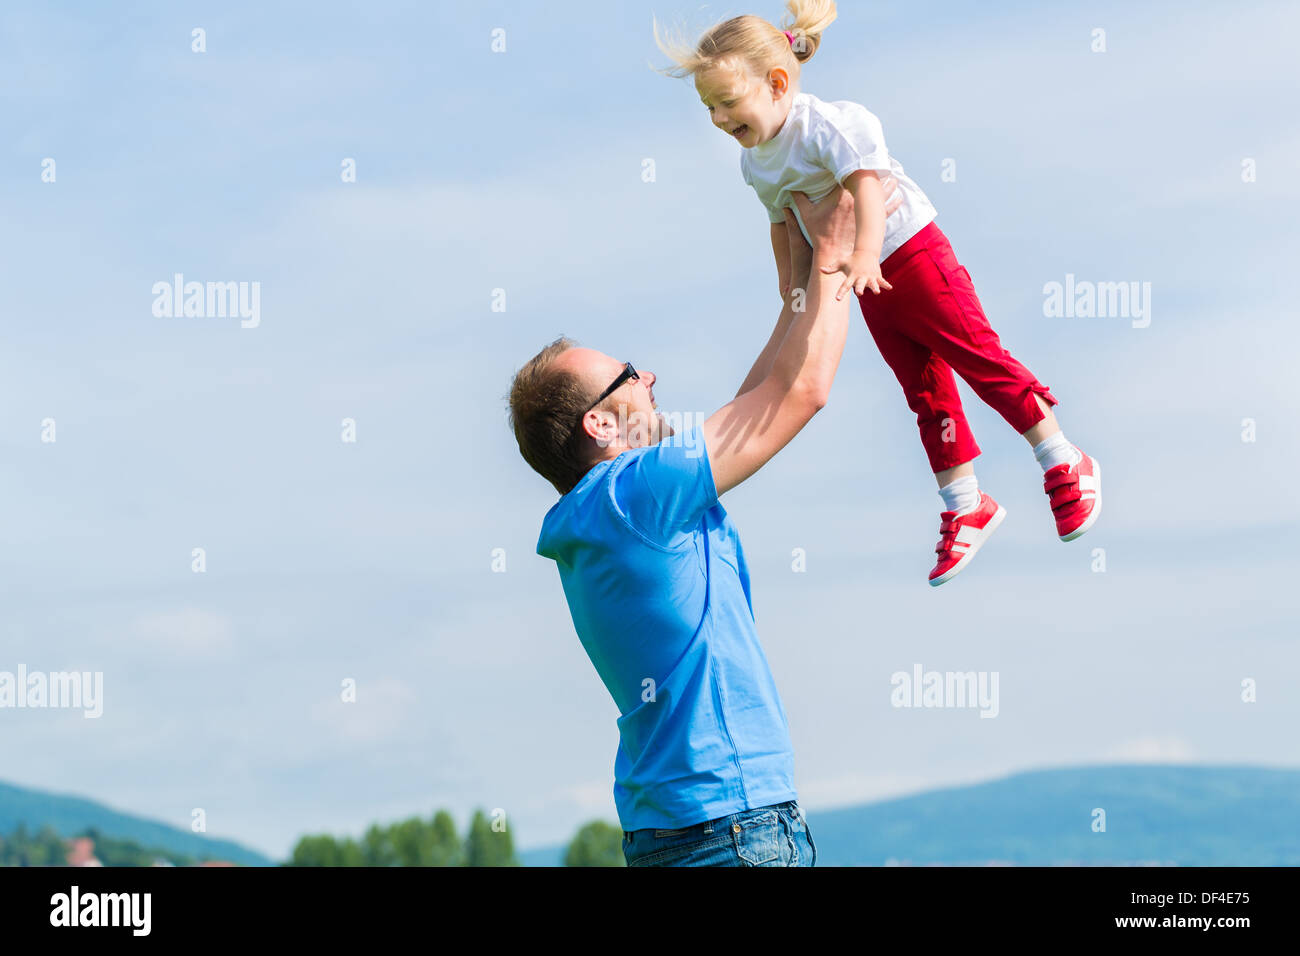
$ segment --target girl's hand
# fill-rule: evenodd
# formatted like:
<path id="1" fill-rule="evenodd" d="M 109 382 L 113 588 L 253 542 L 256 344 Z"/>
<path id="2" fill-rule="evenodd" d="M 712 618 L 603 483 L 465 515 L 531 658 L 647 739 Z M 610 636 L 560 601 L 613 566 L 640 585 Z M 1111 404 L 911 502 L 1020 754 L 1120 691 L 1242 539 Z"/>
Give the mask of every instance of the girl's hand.
<path id="1" fill-rule="evenodd" d="M 826 274 L 842 271 L 846 273 L 846 278 L 837 293 L 836 299 L 840 301 L 850 288 L 859 296 L 869 287 L 877 296 L 882 289 L 892 291 L 892 285 L 883 279 L 878 258 L 867 251 L 855 249 L 848 259 L 822 266 L 820 271 Z"/>

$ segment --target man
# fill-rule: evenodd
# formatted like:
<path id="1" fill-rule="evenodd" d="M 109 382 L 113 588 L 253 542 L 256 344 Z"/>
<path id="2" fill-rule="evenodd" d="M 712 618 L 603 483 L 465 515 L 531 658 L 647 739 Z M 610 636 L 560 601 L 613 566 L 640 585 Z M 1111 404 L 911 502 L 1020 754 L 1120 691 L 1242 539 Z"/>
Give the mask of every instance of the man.
<path id="1" fill-rule="evenodd" d="M 842 276 L 821 271 L 854 246 L 852 198 L 838 187 L 816 205 L 796 193 L 800 213 L 816 248 L 808 247 L 789 208 L 785 211 L 791 251 L 790 274 L 780 276 L 784 305 L 775 329 L 734 399 L 677 441 L 655 408 L 654 374 L 564 339 L 556 340 L 515 375 L 510 394 L 511 422 L 524 459 L 563 495 L 543 521 L 537 552 L 556 561 L 578 636 L 620 712 L 614 791 L 628 866 L 812 866 L 817 854 L 793 785 L 793 754 L 785 713 L 755 630 L 747 568 L 739 538 L 718 497 L 753 475 L 792 439 L 825 403 L 843 350 L 851 300 L 835 298 Z"/>

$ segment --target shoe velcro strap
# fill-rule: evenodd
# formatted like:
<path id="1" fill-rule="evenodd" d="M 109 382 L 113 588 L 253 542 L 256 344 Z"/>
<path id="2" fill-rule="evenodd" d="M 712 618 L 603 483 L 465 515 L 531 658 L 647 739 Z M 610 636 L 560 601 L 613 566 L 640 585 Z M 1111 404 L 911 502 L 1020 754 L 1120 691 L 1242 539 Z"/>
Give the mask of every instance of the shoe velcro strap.
<path id="1" fill-rule="evenodd" d="M 1082 496 L 1081 492 L 1076 488 L 1071 491 L 1064 490 L 1053 494 L 1051 501 L 1052 510 L 1056 511 L 1081 500 Z"/>
<path id="2" fill-rule="evenodd" d="M 1049 493 L 1058 488 L 1069 485 L 1078 485 L 1078 475 L 1071 472 L 1064 472 L 1062 473 L 1045 479 L 1045 488 Z"/>

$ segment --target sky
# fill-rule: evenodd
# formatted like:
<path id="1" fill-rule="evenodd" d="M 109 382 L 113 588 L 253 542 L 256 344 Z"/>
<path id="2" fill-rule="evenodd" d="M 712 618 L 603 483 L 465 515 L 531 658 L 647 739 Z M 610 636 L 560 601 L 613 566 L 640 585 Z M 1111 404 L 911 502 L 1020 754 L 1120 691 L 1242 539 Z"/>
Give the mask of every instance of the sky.
<path id="1" fill-rule="evenodd" d="M 0 708 L 0 780 L 85 796 L 184 828 L 202 808 L 208 831 L 283 858 L 303 833 L 361 834 L 368 825 L 447 808 L 463 828 L 474 808 L 503 811 L 520 848 L 560 843 L 591 818 L 617 820 L 611 791 L 617 711 L 576 639 L 554 565 L 534 554 L 539 527 L 557 494 L 522 461 L 506 424 L 505 397 L 514 370 L 561 333 L 653 372 L 661 410 L 707 415 L 733 396 L 780 312 L 764 209 L 739 176 L 739 147 L 713 128 L 689 81 L 663 77 L 651 18 L 697 30 L 739 12 L 779 19 L 782 8 L 655 3 L 49 3 L 0 10 L 0 290 L 0 671 L 102 673 L 104 711 Z M 1300 696 L 1293 547 L 1300 509 L 1285 483 L 1297 473 L 1296 306 L 1284 279 L 1300 256 L 1297 8 L 1287 4 L 1067 4 L 843 3 L 800 85 L 821 99 L 859 101 L 880 117 L 891 152 L 930 198 L 1004 345 L 1054 392 L 1064 433 L 1104 465 L 1105 513 L 1085 538 L 1059 543 L 1030 447 L 960 384 L 982 455 L 975 470 L 1009 517 L 969 569 L 938 590 L 927 585 L 942 506 L 899 386 L 856 316 L 829 404 L 775 461 L 724 499 L 750 561 L 757 626 L 789 718 L 800 802 L 811 811 L 1045 767 L 1121 761 L 1300 766 Z M 998 674 L 999 712 L 892 707 L 891 675 L 914 669 Z M 1149 287 L 1150 318 L 1049 316 L 1044 287 L 1068 279 Z M 183 281 L 258 283 L 258 317 L 158 315 L 154 287 Z"/>

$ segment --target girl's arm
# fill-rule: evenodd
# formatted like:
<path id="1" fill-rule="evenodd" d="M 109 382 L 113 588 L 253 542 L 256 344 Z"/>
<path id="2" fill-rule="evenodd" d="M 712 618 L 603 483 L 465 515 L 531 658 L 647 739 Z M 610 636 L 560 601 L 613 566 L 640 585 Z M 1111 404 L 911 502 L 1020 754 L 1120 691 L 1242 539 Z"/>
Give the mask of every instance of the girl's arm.
<path id="1" fill-rule="evenodd" d="M 797 268 L 801 267 L 797 274 L 802 278 L 806 278 L 811 260 L 811 250 L 800 233 L 798 237 L 800 249 L 795 249 L 792 259 L 792 245 L 789 222 L 791 215 L 787 209 L 787 222 L 771 223 L 771 241 L 777 268 L 779 285 L 783 303 L 781 313 L 768 341 L 756 360 L 737 393 L 737 397 L 752 389 L 768 375 L 775 355 L 778 351 L 793 320 L 795 295 L 791 287 L 791 277 Z"/>
<path id="2" fill-rule="evenodd" d="M 832 267 L 823 267 L 823 272 L 845 271 L 847 276 L 837 293 L 837 300 L 852 288 L 859 295 L 869 286 L 876 295 L 883 289 L 892 289 L 891 285 L 882 278 L 879 260 L 888 212 L 886 208 L 884 189 L 877 173 L 870 170 L 857 170 L 845 178 L 844 186 L 853 196 L 857 233 L 853 252 L 850 258 L 837 263 Z"/>

